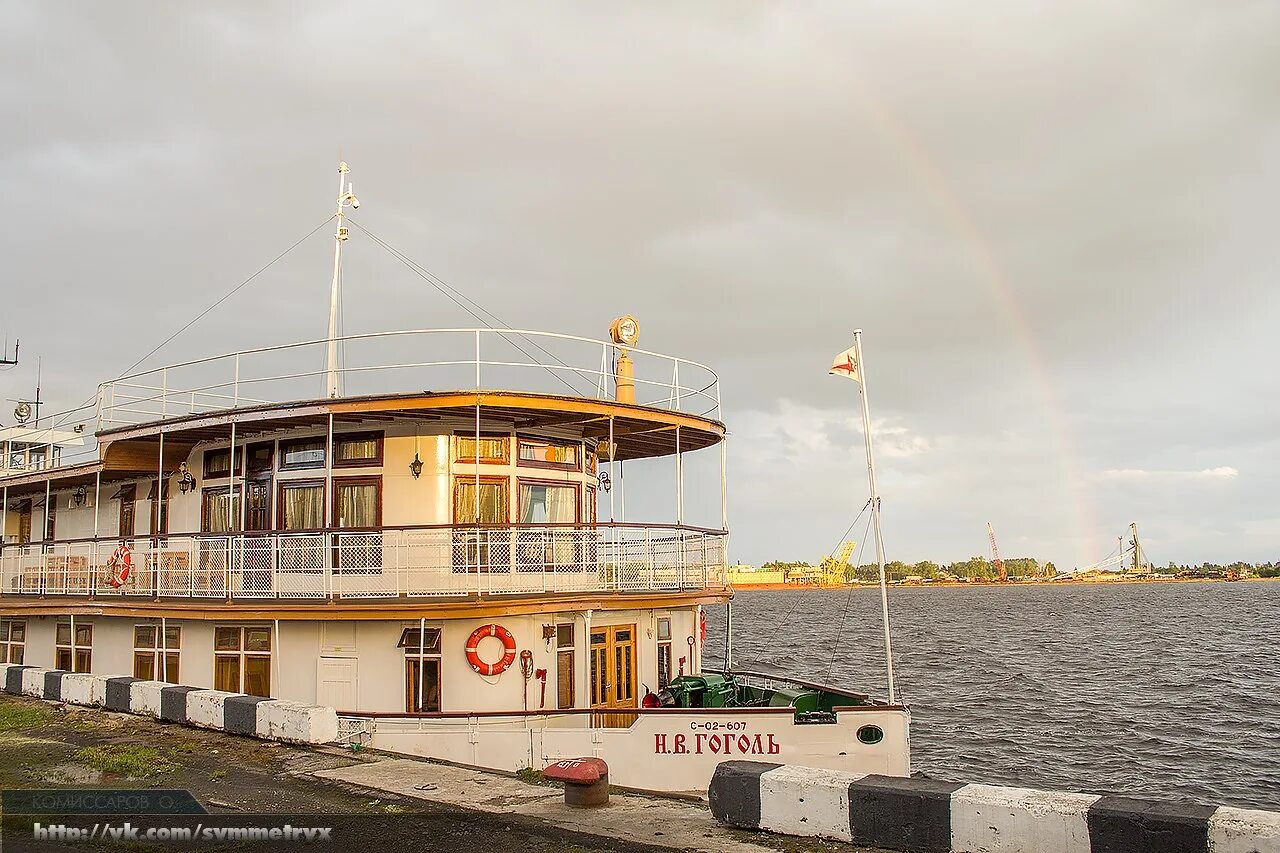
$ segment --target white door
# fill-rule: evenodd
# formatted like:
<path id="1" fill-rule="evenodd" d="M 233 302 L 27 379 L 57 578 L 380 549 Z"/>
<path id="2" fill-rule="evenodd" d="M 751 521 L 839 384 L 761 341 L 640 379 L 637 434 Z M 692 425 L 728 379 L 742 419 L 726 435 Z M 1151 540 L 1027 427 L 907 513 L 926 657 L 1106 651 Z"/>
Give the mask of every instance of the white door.
<path id="1" fill-rule="evenodd" d="M 353 658 L 327 657 L 321 656 L 318 665 L 317 692 L 316 704 L 341 710 L 358 710 L 357 697 L 358 689 L 357 659 Z"/>

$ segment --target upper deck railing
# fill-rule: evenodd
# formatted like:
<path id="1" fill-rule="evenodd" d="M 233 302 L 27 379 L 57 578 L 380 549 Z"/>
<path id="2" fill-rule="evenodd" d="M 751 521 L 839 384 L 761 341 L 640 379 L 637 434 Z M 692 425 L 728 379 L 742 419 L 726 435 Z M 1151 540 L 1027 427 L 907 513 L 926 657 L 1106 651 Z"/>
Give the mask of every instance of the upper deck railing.
<path id="1" fill-rule="evenodd" d="M 614 363 L 619 347 L 610 342 L 569 335 L 523 330 L 473 328 L 399 331 L 342 336 L 338 341 L 343 353 L 340 370 L 341 396 L 351 397 L 436 391 L 503 390 L 603 399 L 613 397 Z M 98 390 L 98 421 L 100 430 L 190 415 L 321 398 L 325 397 L 327 338 L 248 350 L 132 373 L 101 384 Z M 640 349 L 626 348 L 635 370 L 636 403 L 714 418 L 720 417 L 719 383 L 715 371 L 697 362 Z"/>
<path id="2" fill-rule="evenodd" d="M 4 546 L 0 551 L 0 596 L 35 596 L 148 597 L 242 599 L 336 599 L 518 595 L 584 592 L 664 592 L 726 589 L 726 532 L 678 525 L 604 524 L 564 524 L 491 527 L 424 526 L 373 530 L 168 535 L 155 537 L 103 538 Z M 122 573 L 121 544 L 129 547 L 131 571 Z"/>

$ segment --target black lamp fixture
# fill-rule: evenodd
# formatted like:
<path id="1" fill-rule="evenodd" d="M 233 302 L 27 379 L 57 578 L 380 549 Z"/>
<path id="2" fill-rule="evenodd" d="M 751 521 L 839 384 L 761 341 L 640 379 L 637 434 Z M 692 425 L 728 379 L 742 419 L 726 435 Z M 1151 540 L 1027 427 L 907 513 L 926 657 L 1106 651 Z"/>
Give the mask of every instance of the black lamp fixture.
<path id="1" fill-rule="evenodd" d="M 87 489 L 85 485 L 80 485 L 73 491 L 72 498 L 77 507 L 82 507 L 85 505 L 87 498 Z"/>
<path id="2" fill-rule="evenodd" d="M 412 475 L 415 480 L 419 479 L 424 466 L 419 455 L 416 451 L 414 460 L 410 463 L 409 468 Z"/>
<path id="3" fill-rule="evenodd" d="M 599 475 L 599 483 L 601 488 L 607 493 L 611 490 L 611 480 L 608 471 L 601 471 Z"/>
<path id="4" fill-rule="evenodd" d="M 187 463 L 185 461 L 180 464 L 179 471 L 179 486 L 180 492 L 184 494 L 195 489 L 196 485 L 196 481 L 194 476 L 190 471 Z"/>

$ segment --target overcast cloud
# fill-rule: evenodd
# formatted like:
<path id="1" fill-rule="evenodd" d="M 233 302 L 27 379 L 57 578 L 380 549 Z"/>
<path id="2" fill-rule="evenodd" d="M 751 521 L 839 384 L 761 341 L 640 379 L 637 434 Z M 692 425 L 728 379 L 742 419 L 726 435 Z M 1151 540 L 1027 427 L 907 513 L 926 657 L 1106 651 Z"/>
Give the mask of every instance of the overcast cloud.
<path id="1" fill-rule="evenodd" d="M 1078 564 L 1103 557 L 1130 520 L 1139 522 L 1155 562 L 1280 558 L 1280 429 L 1274 331 L 1280 318 L 1274 208 L 1280 185 L 1280 4 L 1266 2 L 687 4 L 1 3 L 0 62 L 5 223 L 0 335 L 21 336 L 28 361 L 0 377 L 0 396 L 26 396 L 42 355 L 45 392 L 55 405 L 74 405 L 328 215 L 339 149 L 363 201 L 358 220 L 512 324 L 603 337 L 610 318 L 629 310 L 642 319 L 645 346 L 707 362 L 721 373 L 729 429 L 735 559 L 816 558 L 829 551 L 866 497 L 854 384 L 826 376 L 831 359 L 863 327 L 891 557 L 949 561 L 985 551 L 985 522 L 994 522 L 1004 553 Z M 156 363 L 324 334 L 331 241 L 323 232 L 155 357 Z M 470 325 L 473 321 L 356 232 L 345 268 L 347 330 Z M 715 476 L 715 458 L 689 472 Z"/>

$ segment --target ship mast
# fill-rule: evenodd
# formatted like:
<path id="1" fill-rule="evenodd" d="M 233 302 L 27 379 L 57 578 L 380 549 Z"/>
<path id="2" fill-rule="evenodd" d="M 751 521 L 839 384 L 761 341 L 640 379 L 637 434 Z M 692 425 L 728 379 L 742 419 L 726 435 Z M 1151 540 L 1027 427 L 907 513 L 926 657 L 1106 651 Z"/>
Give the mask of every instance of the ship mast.
<path id="1" fill-rule="evenodd" d="M 885 559 L 881 528 L 880 499 L 878 493 L 873 450 L 872 427 L 869 411 L 865 366 L 861 349 L 862 329 L 854 329 L 854 346 L 860 392 L 872 518 L 879 574 L 886 661 L 888 696 L 891 705 L 897 702 L 890 634 L 891 634 L 886 581 Z"/>
<path id="2" fill-rule="evenodd" d="M 352 184 L 345 178 L 350 169 L 344 160 L 338 165 L 339 181 L 335 215 L 336 219 L 334 265 L 331 292 L 327 350 L 326 393 L 329 398 L 341 397 L 341 372 L 338 335 L 341 289 L 342 245 L 348 238 L 348 228 L 344 226 L 345 208 L 359 209 L 359 202 L 353 193 Z"/>

